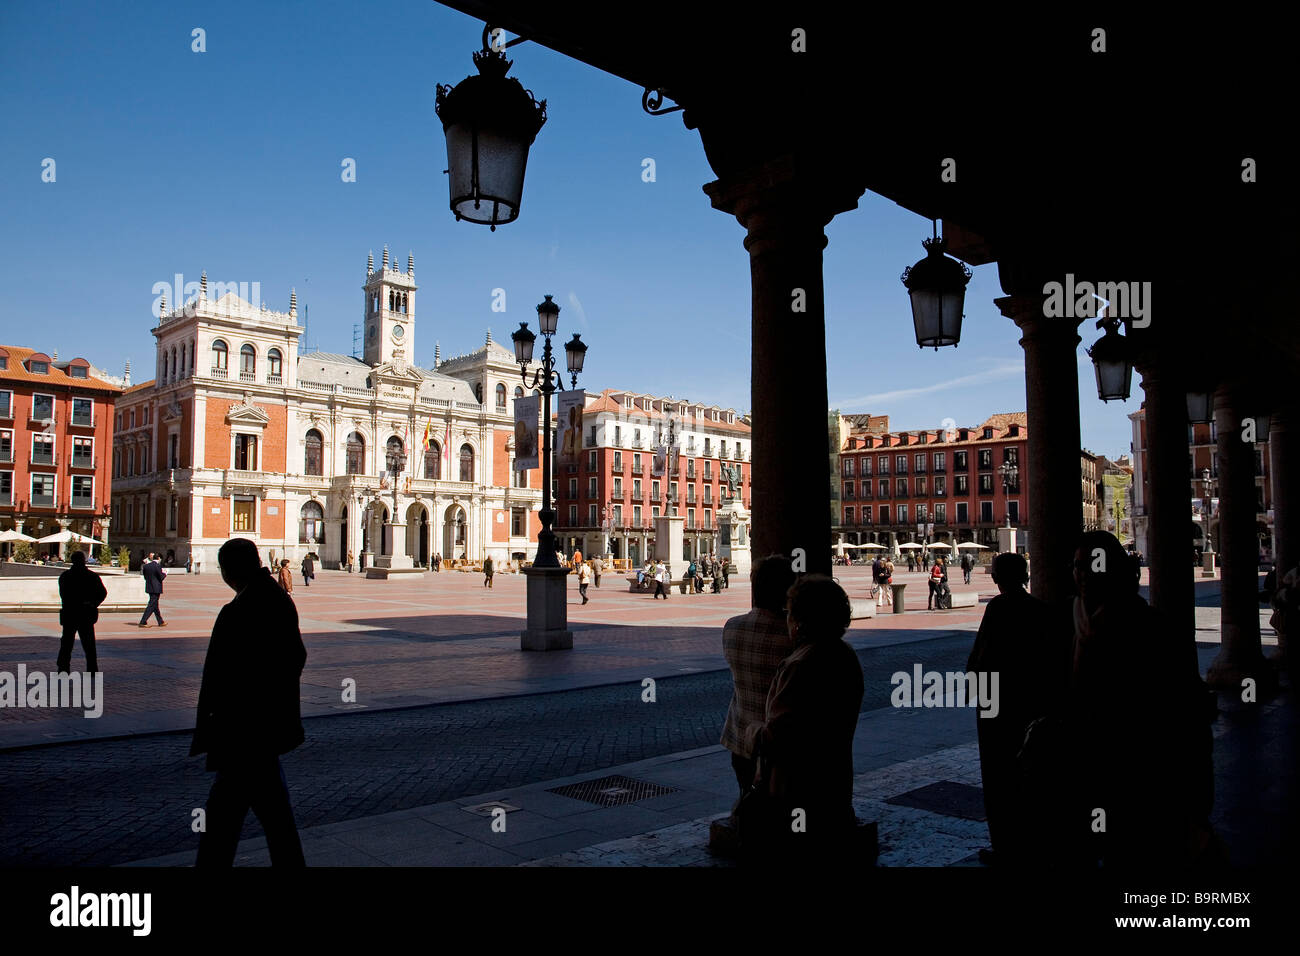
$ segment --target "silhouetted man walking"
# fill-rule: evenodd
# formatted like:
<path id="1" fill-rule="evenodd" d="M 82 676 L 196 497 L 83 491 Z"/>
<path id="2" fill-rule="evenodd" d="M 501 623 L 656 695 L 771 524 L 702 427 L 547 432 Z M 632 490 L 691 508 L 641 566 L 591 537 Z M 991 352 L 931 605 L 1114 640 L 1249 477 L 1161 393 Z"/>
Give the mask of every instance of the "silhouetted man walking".
<path id="1" fill-rule="evenodd" d="M 98 618 L 98 607 L 106 599 L 107 591 L 100 577 L 87 567 L 84 551 L 76 550 L 70 556 L 71 567 L 59 575 L 58 583 L 61 601 L 60 622 L 63 628 L 57 660 L 58 672 L 69 672 L 74 641 L 79 632 L 86 661 L 86 672 L 93 673 L 98 670 L 94 628 Z"/>
<path id="2" fill-rule="evenodd" d="M 155 616 L 159 627 L 166 627 L 166 622 L 161 616 L 159 603 L 163 590 L 163 579 L 167 576 L 155 554 L 151 553 L 142 565 L 141 572 L 145 582 L 146 592 L 149 596 L 148 604 L 139 623 L 139 627 L 149 627 L 148 620 L 151 614 Z"/>
<path id="3" fill-rule="evenodd" d="M 300 715 L 300 677 L 306 658 L 294 602 L 261 565 L 254 542 L 237 537 L 226 542 L 217 553 L 222 577 L 237 594 L 218 614 L 205 661 L 191 756 L 207 753 L 207 770 L 217 772 L 207 802 L 206 829 L 201 836 L 196 866 L 232 866 L 243 822 L 250 807 L 264 827 L 272 865 L 305 866 L 305 862 L 279 757 L 300 745 L 305 738 Z"/>

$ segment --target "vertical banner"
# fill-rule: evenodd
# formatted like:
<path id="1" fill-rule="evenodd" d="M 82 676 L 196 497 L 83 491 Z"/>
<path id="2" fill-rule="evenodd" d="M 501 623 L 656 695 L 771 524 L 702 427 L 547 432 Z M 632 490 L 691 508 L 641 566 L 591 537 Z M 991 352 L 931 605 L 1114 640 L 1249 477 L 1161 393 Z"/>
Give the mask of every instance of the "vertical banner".
<path id="1" fill-rule="evenodd" d="M 557 411 L 559 442 L 557 464 L 563 465 L 578 464 L 582 446 L 583 412 L 585 405 L 585 391 L 581 389 L 557 392 Z"/>
<path id="2" fill-rule="evenodd" d="M 539 395 L 533 394 L 514 399 L 515 419 L 515 458 L 514 467 L 516 471 L 539 468 Z"/>
<path id="3" fill-rule="evenodd" d="M 651 468 L 651 473 L 652 477 L 663 477 L 666 471 L 667 451 L 667 446 L 663 445 L 658 445 L 654 451 Z"/>

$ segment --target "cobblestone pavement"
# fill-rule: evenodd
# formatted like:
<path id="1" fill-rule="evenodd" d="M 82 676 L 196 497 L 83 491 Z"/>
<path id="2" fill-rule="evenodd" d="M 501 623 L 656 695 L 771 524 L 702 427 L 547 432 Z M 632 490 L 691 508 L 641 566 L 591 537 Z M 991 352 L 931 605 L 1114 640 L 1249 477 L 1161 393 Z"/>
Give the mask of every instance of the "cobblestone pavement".
<path id="1" fill-rule="evenodd" d="M 656 703 L 642 703 L 640 682 L 520 697 L 307 719 L 307 743 L 283 759 L 299 827 L 343 821 L 591 771 L 660 755 L 716 744 L 730 693 L 730 674 L 720 671 L 659 679 Z M 74 742 L 0 753 L 0 865 L 107 865 L 193 849 L 198 837 L 190 831 L 192 809 L 203 806 L 210 781 L 200 758 L 187 758 L 189 734 L 158 734 L 119 740 Z M 863 711 L 888 706 L 891 674 L 921 662 L 927 670 L 963 669 L 973 636 L 963 633 L 930 640 L 859 650 L 867 682 Z M 261 833 L 250 815 L 245 838 Z"/>

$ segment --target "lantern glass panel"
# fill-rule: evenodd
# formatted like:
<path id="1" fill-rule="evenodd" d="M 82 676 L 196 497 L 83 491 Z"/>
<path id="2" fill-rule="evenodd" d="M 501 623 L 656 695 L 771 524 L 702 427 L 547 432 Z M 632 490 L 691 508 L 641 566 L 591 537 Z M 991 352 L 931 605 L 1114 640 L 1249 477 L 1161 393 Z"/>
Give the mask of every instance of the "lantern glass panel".
<path id="1" fill-rule="evenodd" d="M 475 156 L 475 128 L 469 124 L 454 124 L 447 129 L 449 172 L 453 211 L 466 220 L 482 224 L 498 224 L 512 221 L 517 217 L 521 198 L 529 145 L 517 136 L 489 128 L 478 127 L 477 134 L 478 191 L 474 191 L 473 169 Z"/>

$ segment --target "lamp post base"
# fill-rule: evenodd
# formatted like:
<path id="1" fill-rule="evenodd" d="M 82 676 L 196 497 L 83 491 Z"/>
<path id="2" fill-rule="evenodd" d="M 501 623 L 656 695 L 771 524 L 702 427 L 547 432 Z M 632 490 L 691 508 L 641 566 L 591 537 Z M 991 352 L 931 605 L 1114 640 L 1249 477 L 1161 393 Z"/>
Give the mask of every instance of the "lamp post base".
<path id="1" fill-rule="evenodd" d="M 565 567 L 533 567 L 522 569 L 527 579 L 527 627 L 521 634 L 521 649 L 543 651 L 573 649 L 573 636 L 567 625 L 567 592 L 569 572 Z"/>

